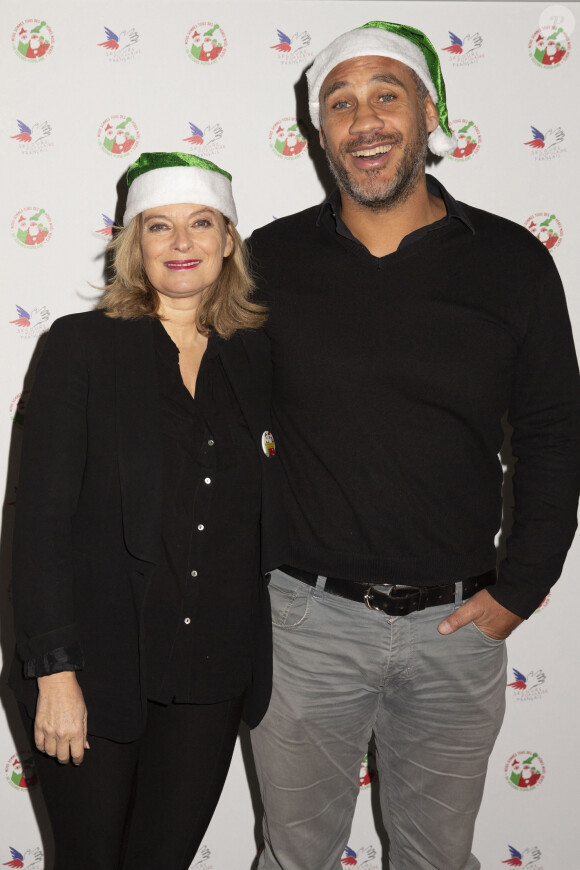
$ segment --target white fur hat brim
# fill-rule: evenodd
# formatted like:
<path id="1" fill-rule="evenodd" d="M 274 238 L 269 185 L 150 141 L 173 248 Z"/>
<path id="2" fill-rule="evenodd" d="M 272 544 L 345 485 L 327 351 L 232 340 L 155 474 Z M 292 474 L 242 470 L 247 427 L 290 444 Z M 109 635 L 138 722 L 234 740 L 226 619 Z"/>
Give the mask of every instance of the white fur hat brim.
<path id="1" fill-rule="evenodd" d="M 230 180 L 222 173 L 194 166 L 170 166 L 150 170 L 136 177 L 129 188 L 126 207 L 122 224 L 126 227 L 135 216 L 148 209 L 166 205 L 188 203 L 204 205 L 215 209 L 237 225 L 238 219 Z"/>

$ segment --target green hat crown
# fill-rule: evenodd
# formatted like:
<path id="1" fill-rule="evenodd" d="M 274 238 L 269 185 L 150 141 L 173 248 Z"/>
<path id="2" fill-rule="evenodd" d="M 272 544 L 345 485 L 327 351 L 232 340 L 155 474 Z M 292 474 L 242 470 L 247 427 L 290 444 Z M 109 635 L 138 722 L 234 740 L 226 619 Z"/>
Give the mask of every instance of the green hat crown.
<path id="1" fill-rule="evenodd" d="M 438 96 L 437 107 L 442 130 L 448 136 L 452 135 L 449 125 L 445 85 L 437 52 L 429 38 L 420 30 L 411 26 L 381 21 L 371 21 L 356 29 L 363 30 L 368 28 L 381 29 L 398 35 L 408 40 L 421 50 L 428 68 L 434 86 Z"/>
<path id="2" fill-rule="evenodd" d="M 146 152 L 141 154 L 129 168 L 126 176 L 129 188 L 136 177 L 155 169 L 183 166 L 195 167 L 220 173 L 232 182 L 232 175 L 207 159 L 190 154 L 179 152 Z"/>

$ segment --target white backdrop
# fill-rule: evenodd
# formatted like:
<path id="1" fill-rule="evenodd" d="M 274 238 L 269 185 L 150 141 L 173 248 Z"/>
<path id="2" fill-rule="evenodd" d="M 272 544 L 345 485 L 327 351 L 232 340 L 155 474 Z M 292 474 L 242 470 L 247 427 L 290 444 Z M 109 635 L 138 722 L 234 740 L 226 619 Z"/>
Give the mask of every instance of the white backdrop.
<path id="1" fill-rule="evenodd" d="M 39 336 L 62 314 L 90 309 L 97 295 L 90 285 L 103 283 L 104 248 L 117 207 L 117 183 L 141 150 L 185 150 L 211 158 L 232 172 L 242 235 L 269 221 L 322 200 L 325 175 L 315 137 L 308 139 L 302 72 L 314 55 L 337 34 L 376 18 L 399 21 L 423 28 L 440 51 L 452 125 L 462 135 L 461 150 L 430 168 L 456 197 L 525 224 L 549 246 L 565 283 L 577 337 L 580 330 L 579 254 L 578 169 L 579 115 L 577 109 L 580 57 L 574 26 L 580 3 L 552 6 L 541 3 L 415 2 L 170 2 L 146 6 L 141 2 L 3 0 L 0 16 L 0 73 L 5 90 L 0 115 L 1 174 L 0 241 L 4 279 L 0 300 L 0 468 L 5 469 L 6 488 L 0 556 L 3 654 L 10 656 L 10 535 L 17 480 L 15 467 L 26 404 L 24 378 Z M 485 870 L 510 866 L 538 870 L 570 870 L 578 866 L 576 833 L 578 696 L 576 682 L 579 546 L 570 554 L 563 578 L 539 611 L 509 641 L 508 715 L 491 761 L 474 847 Z M 51 866 L 40 799 L 3 671 L 0 718 L 0 864 L 37 870 Z M 218 810 L 192 867 L 198 870 L 249 870 L 256 855 L 258 799 L 248 783 L 246 739 L 243 735 Z M 382 867 L 380 836 L 373 822 L 373 788 L 363 770 L 360 800 L 343 866 L 377 870 Z M 179 776 L 179 757 L 167 759 L 167 776 Z"/>

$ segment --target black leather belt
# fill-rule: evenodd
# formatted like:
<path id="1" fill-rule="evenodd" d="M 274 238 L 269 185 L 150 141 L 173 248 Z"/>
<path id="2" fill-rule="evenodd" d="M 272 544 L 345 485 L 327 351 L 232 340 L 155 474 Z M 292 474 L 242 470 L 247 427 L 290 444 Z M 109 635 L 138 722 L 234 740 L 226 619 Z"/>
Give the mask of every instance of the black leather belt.
<path id="1" fill-rule="evenodd" d="M 453 603 L 455 599 L 455 582 L 437 586 L 403 586 L 383 584 L 377 585 L 361 582 L 328 577 L 324 589 L 331 594 L 364 604 L 369 608 L 391 615 L 401 616 L 430 607 Z M 466 600 L 478 591 L 496 583 L 496 570 L 492 569 L 478 576 L 467 578 L 462 581 L 462 600 Z M 279 570 L 311 586 L 316 586 L 318 575 L 283 564 Z M 381 585 L 386 586 L 388 591 L 381 591 Z"/>

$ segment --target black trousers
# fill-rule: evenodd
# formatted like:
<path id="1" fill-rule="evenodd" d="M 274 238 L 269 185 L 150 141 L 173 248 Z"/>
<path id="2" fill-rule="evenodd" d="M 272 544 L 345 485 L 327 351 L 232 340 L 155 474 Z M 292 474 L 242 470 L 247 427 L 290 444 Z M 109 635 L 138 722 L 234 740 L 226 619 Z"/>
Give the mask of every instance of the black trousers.
<path id="1" fill-rule="evenodd" d="M 146 732 L 138 741 L 124 744 L 89 735 L 90 746 L 80 766 L 64 765 L 35 750 L 35 762 L 55 837 L 56 855 L 54 870 L 135 870 L 157 870 L 161 867 L 187 870 L 197 851 L 217 804 L 230 764 L 241 716 L 242 698 L 209 705 L 173 704 L 166 706 L 149 702 Z"/>

